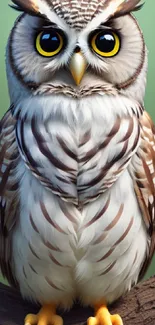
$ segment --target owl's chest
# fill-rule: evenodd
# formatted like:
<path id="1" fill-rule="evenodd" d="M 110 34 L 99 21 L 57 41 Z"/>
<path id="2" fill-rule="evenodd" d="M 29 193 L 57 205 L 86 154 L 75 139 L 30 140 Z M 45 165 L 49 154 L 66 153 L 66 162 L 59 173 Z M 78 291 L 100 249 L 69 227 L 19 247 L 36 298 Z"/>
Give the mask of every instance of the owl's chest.
<path id="1" fill-rule="evenodd" d="M 44 284 L 44 278 L 49 278 L 51 281 L 59 279 L 66 283 L 66 291 L 68 281 L 71 281 L 73 287 L 81 285 L 88 281 L 92 282 L 92 278 L 98 280 L 99 289 L 101 284 L 101 275 L 104 282 L 103 293 L 105 289 L 105 285 L 109 285 L 115 276 L 119 275 L 119 285 L 123 278 L 127 277 L 134 264 L 138 269 L 143 258 L 146 247 L 146 236 L 142 221 L 141 214 L 134 191 L 131 177 L 127 171 L 120 177 L 117 183 L 94 201 L 87 204 L 80 210 L 72 204 L 61 200 L 61 199 L 48 191 L 41 185 L 37 186 L 36 182 L 27 170 L 21 184 L 20 199 L 22 208 L 14 236 L 13 243 L 14 249 L 17 253 L 15 257 L 16 273 L 19 273 L 19 278 L 24 275 L 20 270 L 19 265 L 25 269 L 26 275 L 30 280 L 33 275 L 33 281 L 42 281 Z M 42 279 L 36 276 L 36 274 L 42 275 Z M 123 266 L 120 272 L 120 265 Z"/>
<path id="2" fill-rule="evenodd" d="M 139 143 L 139 127 L 138 122 L 135 116 L 118 116 L 116 108 L 119 102 L 112 100 L 110 104 L 105 95 L 92 98 L 79 101 L 72 100 L 69 102 L 63 98 L 63 101 L 55 101 L 48 109 L 49 102 L 46 108 L 47 112 L 42 111 L 43 117 L 32 115 L 31 121 L 25 121 L 19 120 L 17 126 L 17 139 L 20 151 L 25 163 L 35 176 L 44 186 L 63 199 L 76 204 L 82 204 L 93 200 L 112 186 L 124 170 L 128 165 L 132 156 L 136 150 Z"/>
<path id="3" fill-rule="evenodd" d="M 139 144 L 139 127 L 136 115 L 118 114 L 118 107 L 128 109 L 135 106 L 131 101 L 129 105 L 113 99 L 110 104 L 108 99 L 101 96 L 94 100 L 90 99 L 77 104 L 78 102 L 55 99 L 55 103 L 46 106 L 46 112 L 41 116 L 32 114 L 31 118 L 26 121 L 19 120 L 17 126 L 17 139 L 22 159 L 23 177 L 21 181 L 20 196 L 21 208 L 20 219 L 15 231 L 13 240 L 14 248 L 18 253 L 15 263 L 20 279 L 19 260 L 21 256 L 26 275 L 31 278 L 35 265 L 38 269 L 35 269 L 33 281 L 37 280 L 36 273 L 42 274 L 53 283 L 54 279 L 61 279 L 68 285 L 68 278 L 72 287 L 80 284 L 75 282 L 84 276 L 88 284 L 88 274 L 90 274 L 90 282 L 99 275 L 104 276 L 106 285 L 108 275 L 108 284 L 111 283 L 117 272 L 121 260 L 120 252 L 126 256 L 126 266 L 120 276 L 120 281 L 127 276 L 137 258 L 135 252 L 140 246 L 140 241 L 145 243 L 145 236 L 141 220 L 141 215 L 135 194 L 132 181 L 127 167 Z M 137 233 L 142 233 L 138 240 Z M 140 256 L 139 266 L 143 256 Z M 143 244 L 142 255 L 145 249 Z M 114 270 L 111 266 L 117 266 Z M 83 288 L 83 281 L 80 286 Z"/>

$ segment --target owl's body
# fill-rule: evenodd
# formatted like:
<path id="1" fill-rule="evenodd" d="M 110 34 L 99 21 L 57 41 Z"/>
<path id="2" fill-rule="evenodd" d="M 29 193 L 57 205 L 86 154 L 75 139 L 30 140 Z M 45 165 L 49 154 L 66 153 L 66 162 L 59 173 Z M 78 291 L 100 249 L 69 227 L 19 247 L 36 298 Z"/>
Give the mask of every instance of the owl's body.
<path id="1" fill-rule="evenodd" d="M 118 165 L 122 165 L 127 158 L 131 150 L 135 151 L 139 143 L 139 130 L 136 118 L 126 116 L 119 118 L 110 113 L 110 108 L 116 111 L 120 101 L 120 97 L 107 107 L 107 95 L 104 107 L 104 96 L 97 95 L 90 102 L 86 99 L 79 101 L 77 108 L 76 100 L 72 100 L 69 105 L 65 97 L 57 99 L 53 96 L 53 105 L 50 97 L 45 105 L 49 113 L 43 123 L 36 114 L 34 122 L 32 114 L 31 120 L 24 119 L 24 126 L 20 119 L 17 128 L 18 141 L 25 152 L 25 157 L 31 162 L 29 155 L 37 162 L 41 162 L 44 169 L 44 177 L 51 175 L 50 181 L 51 185 L 60 194 L 57 196 L 46 188 L 44 183 L 40 183 L 26 167 L 22 159 L 20 165 L 21 183 L 20 198 L 21 206 L 20 219 L 13 236 L 13 244 L 15 269 L 14 270 L 23 294 L 30 297 L 37 298 L 41 303 L 50 302 L 53 298 L 63 305 L 73 304 L 73 298 L 80 298 L 86 303 L 90 303 L 103 297 L 111 302 L 120 296 L 136 282 L 145 257 L 147 246 L 147 237 L 128 167 L 109 190 L 110 167 L 109 176 L 101 177 L 99 171 L 104 170 L 106 161 L 116 159 L 113 170 L 117 171 Z M 135 109 L 135 103 L 124 98 L 124 107 L 132 105 Z M 126 145 L 126 154 L 117 162 L 117 158 L 123 151 Z M 72 182 L 64 184 L 64 176 L 66 181 L 73 177 Z M 107 144 L 107 136 L 113 130 L 110 140 Z M 105 193 L 98 195 L 102 188 L 106 188 Z M 126 135 L 128 130 L 131 130 L 130 140 Z M 80 200 L 78 206 L 74 204 L 79 196 Z M 99 148 L 102 149 L 95 154 L 94 149 Z M 43 157 L 43 151 L 47 153 L 49 148 L 49 153 Z M 92 183 L 88 188 L 83 184 Z M 104 111 L 108 108 L 108 118 Z M 78 189 L 76 183 L 76 177 L 79 182 Z M 64 200 L 58 196 L 64 194 Z M 120 131 L 116 133 L 118 126 Z M 44 146 L 44 138 L 47 142 Z M 80 172 L 83 176 L 81 181 Z M 55 114 L 51 113 L 55 110 Z"/>
<path id="2" fill-rule="evenodd" d="M 70 30 L 71 35 L 64 58 L 59 57 L 58 70 L 55 69 L 56 57 L 50 63 L 50 59 L 39 56 L 32 50 L 34 33 L 42 24 L 42 18 L 24 14 L 18 20 L 11 34 L 7 54 L 8 81 L 12 107 L 2 120 L 1 147 L 3 168 L 1 177 L 2 190 L 1 212 L 2 225 L 12 233 L 10 237 L 2 235 L 3 253 L 7 260 L 1 259 L 2 271 L 10 281 L 18 284 L 23 296 L 47 304 L 53 303 L 65 307 L 71 307 L 75 299 L 81 300 L 84 304 L 93 305 L 101 301 L 111 303 L 124 294 L 135 284 L 151 258 L 154 250 L 153 228 L 154 216 L 154 190 L 153 186 L 154 172 L 154 161 L 150 156 L 154 147 L 153 125 L 142 107 L 146 79 L 147 53 L 141 32 L 134 18 L 130 14 L 114 19 L 110 27 L 105 25 L 110 13 L 110 4 L 116 6 L 116 1 L 103 1 L 105 24 L 104 28 L 118 30 L 122 35 L 122 47 L 128 58 L 121 56 L 121 48 L 119 54 L 100 63 L 100 58 L 89 52 L 87 41 L 90 31 L 97 29 L 97 12 L 102 10 L 99 5 L 94 14 L 92 21 L 88 22 L 88 17 L 76 21 L 75 29 Z M 73 79 L 66 65 L 75 47 L 77 54 L 81 50 L 87 60 L 90 54 L 91 61 L 79 86 L 75 86 Z M 47 3 L 44 8 L 47 16 L 58 28 L 69 30 L 73 20 L 65 13 L 61 13 L 59 23 L 56 14 L 52 12 L 47 15 Z M 30 42 L 30 49 L 26 41 L 22 46 L 22 54 L 14 44 L 22 42 L 23 34 L 25 39 Z M 100 13 L 99 24 L 104 23 Z M 130 45 L 138 43 L 138 49 Z M 40 64 L 46 65 L 41 72 Z M 44 1 L 37 1 L 43 6 Z M 66 16 L 66 23 L 61 19 Z M 117 1 L 119 5 L 125 1 Z"/>

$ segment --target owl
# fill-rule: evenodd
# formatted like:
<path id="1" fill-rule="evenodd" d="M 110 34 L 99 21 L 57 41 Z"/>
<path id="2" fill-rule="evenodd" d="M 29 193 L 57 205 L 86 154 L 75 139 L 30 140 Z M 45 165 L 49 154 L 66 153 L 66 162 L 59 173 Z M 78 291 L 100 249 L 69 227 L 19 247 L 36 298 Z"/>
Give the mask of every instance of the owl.
<path id="1" fill-rule="evenodd" d="M 143 105 L 146 82 L 147 66 L 147 51 L 142 32 L 132 12 L 141 8 L 140 0 L 13 0 L 12 8 L 22 12 L 11 31 L 6 52 L 6 61 L 8 84 L 11 106 L 2 119 L 0 126 L 0 266 L 3 274 L 12 285 L 19 289 L 23 297 L 39 303 L 42 307 L 38 315 L 28 314 L 25 319 L 25 325 L 62 325 L 63 319 L 55 312 L 58 306 L 68 310 L 77 299 L 83 306 L 88 305 L 94 307 L 94 317 L 88 318 L 87 325 L 123 325 L 122 318 L 118 315 L 111 315 L 108 310 L 108 306 L 131 289 L 144 274 L 153 256 L 155 245 L 155 128 Z"/>

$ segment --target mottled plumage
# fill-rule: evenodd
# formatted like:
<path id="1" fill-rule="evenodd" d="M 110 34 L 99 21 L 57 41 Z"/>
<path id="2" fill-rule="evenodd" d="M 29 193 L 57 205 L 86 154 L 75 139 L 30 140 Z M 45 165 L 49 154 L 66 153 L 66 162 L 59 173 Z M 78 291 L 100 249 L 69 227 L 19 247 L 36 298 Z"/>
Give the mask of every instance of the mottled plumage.
<path id="1" fill-rule="evenodd" d="M 7 48 L 7 73 L 11 106 L 0 123 L 0 266 L 3 274 L 11 283 L 19 288 L 24 297 L 37 301 L 44 305 L 60 305 L 65 308 L 71 307 L 75 299 L 81 300 L 83 304 L 95 305 L 100 303 L 105 304 L 111 303 L 124 294 L 143 276 L 152 258 L 155 247 L 155 133 L 153 123 L 143 107 L 146 80 L 147 62 L 147 51 L 142 32 L 131 12 L 142 7 L 139 0 L 67 1 L 53 0 L 14 0 L 14 7 L 25 12 L 18 18 L 11 32 Z M 44 34 L 56 31 L 55 40 L 59 32 L 65 44 L 59 54 L 52 57 L 40 55 L 34 45 L 36 37 L 40 31 Z M 109 57 L 98 55 L 93 49 L 92 35 L 106 30 L 108 35 L 118 34 L 115 40 L 120 39 L 120 48 L 116 55 Z M 110 316 L 108 324 L 122 325 L 121 318 Z M 88 325 L 103 325 L 96 313 L 96 318 L 88 320 Z M 34 319 L 29 315 L 25 322 L 33 325 Z M 80 58 L 83 68 L 79 66 L 73 71 Z M 76 79 L 78 72 L 80 76 Z"/>

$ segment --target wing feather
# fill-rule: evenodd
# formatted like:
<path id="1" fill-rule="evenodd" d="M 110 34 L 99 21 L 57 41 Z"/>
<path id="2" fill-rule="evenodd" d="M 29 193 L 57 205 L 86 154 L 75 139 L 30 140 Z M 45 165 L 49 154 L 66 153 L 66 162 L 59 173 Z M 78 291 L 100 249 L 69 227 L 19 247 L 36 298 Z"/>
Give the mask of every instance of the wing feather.
<path id="1" fill-rule="evenodd" d="M 10 284 L 17 286 L 17 284 L 11 270 L 12 254 L 11 249 L 12 233 L 17 221 L 19 204 L 18 197 L 18 180 L 15 171 L 18 164 L 19 154 L 16 141 L 15 132 L 15 128 L 16 122 L 12 115 L 11 111 L 11 107 L 0 122 L 0 266 L 3 276 L 6 277 Z"/>
<path id="2" fill-rule="evenodd" d="M 142 278 L 149 266 L 153 256 L 155 249 L 155 128 L 153 123 L 150 117 L 145 111 L 140 121 L 141 129 L 141 141 L 140 146 L 137 152 L 134 156 L 131 163 L 130 170 L 134 183 L 135 193 L 136 193 L 139 204 L 142 211 L 144 222 L 145 223 L 148 235 L 148 245 L 149 247 L 145 262 L 143 266 L 140 274 L 140 278 Z"/>

